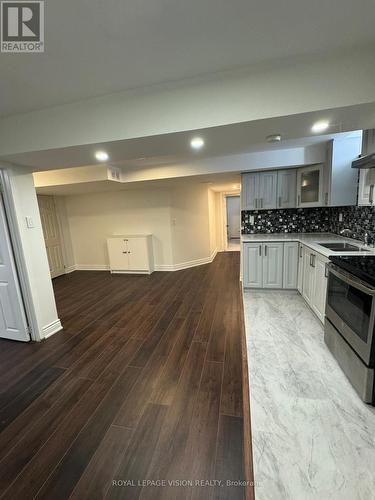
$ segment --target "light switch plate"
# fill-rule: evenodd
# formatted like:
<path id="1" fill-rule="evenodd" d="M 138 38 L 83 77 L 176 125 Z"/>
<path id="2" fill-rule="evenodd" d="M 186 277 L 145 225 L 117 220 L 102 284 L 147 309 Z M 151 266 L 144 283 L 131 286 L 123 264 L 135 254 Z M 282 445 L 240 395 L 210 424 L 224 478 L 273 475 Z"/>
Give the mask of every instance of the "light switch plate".
<path id="1" fill-rule="evenodd" d="M 31 216 L 26 216 L 26 222 L 27 228 L 33 228 L 35 227 L 33 219 Z"/>

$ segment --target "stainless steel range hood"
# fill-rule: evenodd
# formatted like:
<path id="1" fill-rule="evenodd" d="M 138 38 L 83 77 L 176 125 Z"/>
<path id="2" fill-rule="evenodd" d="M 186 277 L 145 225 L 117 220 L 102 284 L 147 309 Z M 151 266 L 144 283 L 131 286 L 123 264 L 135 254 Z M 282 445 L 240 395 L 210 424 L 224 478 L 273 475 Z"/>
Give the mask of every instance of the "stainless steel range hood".
<path id="1" fill-rule="evenodd" d="M 375 168 L 375 153 L 374 153 L 363 156 L 361 156 L 357 159 L 352 162 L 352 168 L 363 169 Z"/>
<path id="2" fill-rule="evenodd" d="M 352 168 L 360 169 L 364 169 L 375 168 L 375 129 L 363 130 L 362 143 L 362 153 L 360 157 L 352 162 Z"/>

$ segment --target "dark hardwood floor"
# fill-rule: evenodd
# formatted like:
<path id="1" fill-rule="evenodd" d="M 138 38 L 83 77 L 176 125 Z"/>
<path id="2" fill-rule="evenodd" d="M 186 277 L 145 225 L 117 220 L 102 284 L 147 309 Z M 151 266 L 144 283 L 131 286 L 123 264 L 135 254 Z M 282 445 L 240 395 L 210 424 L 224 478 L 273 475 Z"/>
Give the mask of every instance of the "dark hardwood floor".
<path id="1" fill-rule="evenodd" d="M 242 374 L 243 313 L 239 282 L 239 253 L 219 253 L 212 264 L 172 273 L 154 273 L 150 276 L 113 275 L 103 272 L 77 272 L 55 279 L 54 286 L 59 314 L 65 329 L 41 344 L 26 344 L 0 340 L 0 497 L 8 499 L 97 499 L 108 498 L 131 499 L 240 499 L 253 497 L 253 489 L 226 483 L 251 479 L 251 463 L 244 466 L 244 456 L 252 457 L 246 442 L 249 430 L 248 404 Z"/>

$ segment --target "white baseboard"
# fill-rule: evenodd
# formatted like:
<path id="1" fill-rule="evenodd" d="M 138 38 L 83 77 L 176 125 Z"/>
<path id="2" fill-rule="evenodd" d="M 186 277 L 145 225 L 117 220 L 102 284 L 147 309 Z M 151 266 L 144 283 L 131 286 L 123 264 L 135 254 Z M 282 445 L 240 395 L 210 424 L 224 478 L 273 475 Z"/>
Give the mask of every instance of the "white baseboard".
<path id="1" fill-rule="evenodd" d="M 63 327 L 60 320 L 58 319 L 48 325 L 44 326 L 42 329 L 43 338 L 45 339 L 53 335 L 59 331 L 63 329 Z"/>
<path id="2" fill-rule="evenodd" d="M 209 257 L 202 258 L 184 262 L 176 264 L 165 264 L 155 265 L 154 268 L 155 271 L 176 271 L 211 263 L 215 258 L 219 250 L 216 248 Z M 66 273 L 76 271 L 74 270 L 85 271 L 110 271 L 109 265 L 77 264 L 66 269 Z M 116 273 L 121 273 L 121 271 L 113 271 Z M 134 274 L 144 274 L 139 272 L 138 272 Z M 128 271 L 123 274 L 130 274 Z M 144 273 L 148 275 L 148 272 Z"/>
<path id="3" fill-rule="evenodd" d="M 109 265 L 101 265 L 87 264 L 89 265 L 83 264 L 76 264 L 75 266 L 75 270 L 84 271 L 109 271 L 110 269 Z"/>
<path id="4" fill-rule="evenodd" d="M 68 274 L 75 271 L 77 269 L 76 265 L 72 265 L 72 266 L 65 267 L 65 274 Z"/>
<path id="5" fill-rule="evenodd" d="M 215 259 L 217 252 L 217 247 L 209 257 L 194 260 L 176 264 L 168 265 L 155 265 L 155 271 L 176 271 L 194 267 L 211 263 Z"/>

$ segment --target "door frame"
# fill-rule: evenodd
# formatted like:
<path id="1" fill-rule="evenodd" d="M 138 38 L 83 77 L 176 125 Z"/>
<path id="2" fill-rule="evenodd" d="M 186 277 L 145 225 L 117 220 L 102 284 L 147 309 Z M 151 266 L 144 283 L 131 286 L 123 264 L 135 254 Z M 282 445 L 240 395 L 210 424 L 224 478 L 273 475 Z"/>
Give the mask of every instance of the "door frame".
<path id="1" fill-rule="evenodd" d="M 8 223 L 9 235 L 13 251 L 13 255 L 21 293 L 24 305 L 25 313 L 31 340 L 36 341 L 40 340 L 39 336 L 35 336 L 35 332 L 38 332 L 37 322 L 32 302 L 30 285 L 27 274 L 25 261 L 23 256 L 21 240 L 16 215 L 14 200 L 12 194 L 8 173 L 0 167 L 0 189 L 6 218 Z"/>
<path id="2" fill-rule="evenodd" d="M 228 251 L 228 240 L 227 219 L 227 197 L 234 197 L 241 196 L 240 190 L 235 190 L 237 191 L 229 192 L 223 192 L 222 195 L 222 200 L 223 222 L 223 245 L 224 251 Z M 240 199 L 240 226 L 241 224 L 241 197 Z"/>

